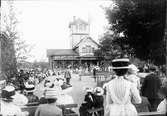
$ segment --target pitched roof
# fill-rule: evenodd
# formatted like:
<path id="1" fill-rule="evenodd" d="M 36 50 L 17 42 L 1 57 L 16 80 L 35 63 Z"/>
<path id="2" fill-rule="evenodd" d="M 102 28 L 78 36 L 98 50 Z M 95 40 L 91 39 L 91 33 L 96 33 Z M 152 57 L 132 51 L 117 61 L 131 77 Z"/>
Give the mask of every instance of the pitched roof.
<path id="1" fill-rule="evenodd" d="M 88 25 L 89 24 L 85 21 L 79 18 L 76 19 L 72 22 L 70 22 L 69 27 L 71 27 L 71 25 L 82 24 Z"/>
<path id="2" fill-rule="evenodd" d="M 47 56 L 78 56 L 78 53 L 71 49 L 47 49 Z"/>
<path id="3" fill-rule="evenodd" d="M 90 39 L 91 41 L 99 46 L 99 44 L 90 37 L 86 37 L 86 38 L 81 39 L 78 44 L 75 44 L 77 45 L 72 48 L 74 49 L 78 47 L 81 42 L 82 44 L 82 41 L 86 39 Z"/>

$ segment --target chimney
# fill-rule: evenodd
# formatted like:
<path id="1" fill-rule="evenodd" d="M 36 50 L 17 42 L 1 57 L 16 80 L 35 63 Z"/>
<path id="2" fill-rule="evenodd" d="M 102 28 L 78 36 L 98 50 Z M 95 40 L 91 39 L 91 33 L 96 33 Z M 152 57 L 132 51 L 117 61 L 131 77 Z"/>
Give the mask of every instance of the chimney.
<path id="1" fill-rule="evenodd" d="M 73 20 L 75 23 L 76 19 L 76 16 L 73 16 Z"/>

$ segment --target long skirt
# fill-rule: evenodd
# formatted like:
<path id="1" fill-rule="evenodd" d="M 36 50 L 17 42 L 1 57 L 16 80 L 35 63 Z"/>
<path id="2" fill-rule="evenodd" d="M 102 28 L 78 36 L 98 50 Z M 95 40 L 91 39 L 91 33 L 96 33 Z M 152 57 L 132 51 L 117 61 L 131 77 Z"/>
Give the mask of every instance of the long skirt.
<path id="1" fill-rule="evenodd" d="M 121 105 L 117 104 L 111 104 L 107 106 L 106 107 L 105 112 L 105 116 L 138 116 L 137 110 L 136 109 L 134 105 L 132 104 Z"/>

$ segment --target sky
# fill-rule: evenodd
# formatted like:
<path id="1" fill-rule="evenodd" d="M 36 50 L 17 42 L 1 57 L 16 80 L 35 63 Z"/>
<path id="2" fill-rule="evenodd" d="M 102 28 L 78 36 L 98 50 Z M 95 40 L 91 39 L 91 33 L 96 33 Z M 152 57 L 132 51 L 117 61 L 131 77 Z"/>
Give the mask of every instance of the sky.
<path id="1" fill-rule="evenodd" d="M 31 62 L 36 61 L 47 61 L 46 50 L 49 49 L 70 49 L 70 41 L 69 37 L 70 33 L 69 26 L 70 21 L 72 21 L 74 15 L 75 16 L 89 22 L 90 22 L 90 35 L 94 40 L 98 42 L 99 36 L 100 36 L 104 33 L 105 29 L 105 28 L 108 24 L 104 10 L 99 6 L 108 6 L 113 3 L 111 1 L 93 0 L 39 0 L 15 0 L 14 3 L 15 13 L 16 11 L 17 16 L 16 16 L 19 22 L 17 26 L 19 35 L 21 39 L 25 40 L 27 44 L 29 44 L 34 47 L 33 48 L 30 53 L 31 57 L 27 59 L 27 60 Z M 5 0 L 2 0 L 2 11 L 3 13 L 8 12 L 4 9 L 7 9 L 6 2 Z"/>

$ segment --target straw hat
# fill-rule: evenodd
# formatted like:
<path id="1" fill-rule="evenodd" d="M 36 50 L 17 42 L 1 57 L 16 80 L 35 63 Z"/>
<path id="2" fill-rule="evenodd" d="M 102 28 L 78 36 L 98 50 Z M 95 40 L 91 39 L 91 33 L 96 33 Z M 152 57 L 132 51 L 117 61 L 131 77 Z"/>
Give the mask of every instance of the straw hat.
<path id="1" fill-rule="evenodd" d="M 128 58 L 118 58 L 120 59 L 116 59 L 112 60 L 112 69 L 126 69 L 130 68 L 129 65 L 130 62 Z"/>
<path id="2" fill-rule="evenodd" d="M 104 94 L 104 90 L 100 87 L 96 87 L 94 90 L 94 93 L 99 96 L 103 95 Z"/>
<path id="3" fill-rule="evenodd" d="M 44 87 L 49 88 L 51 88 L 55 85 L 50 81 L 52 80 L 45 80 L 44 85 Z"/>
<path id="4" fill-rule="evenodd" d="M 92 87 L 84 87 L 83 90 L 87 92 L 93 92 L 94 91 Z"/>

